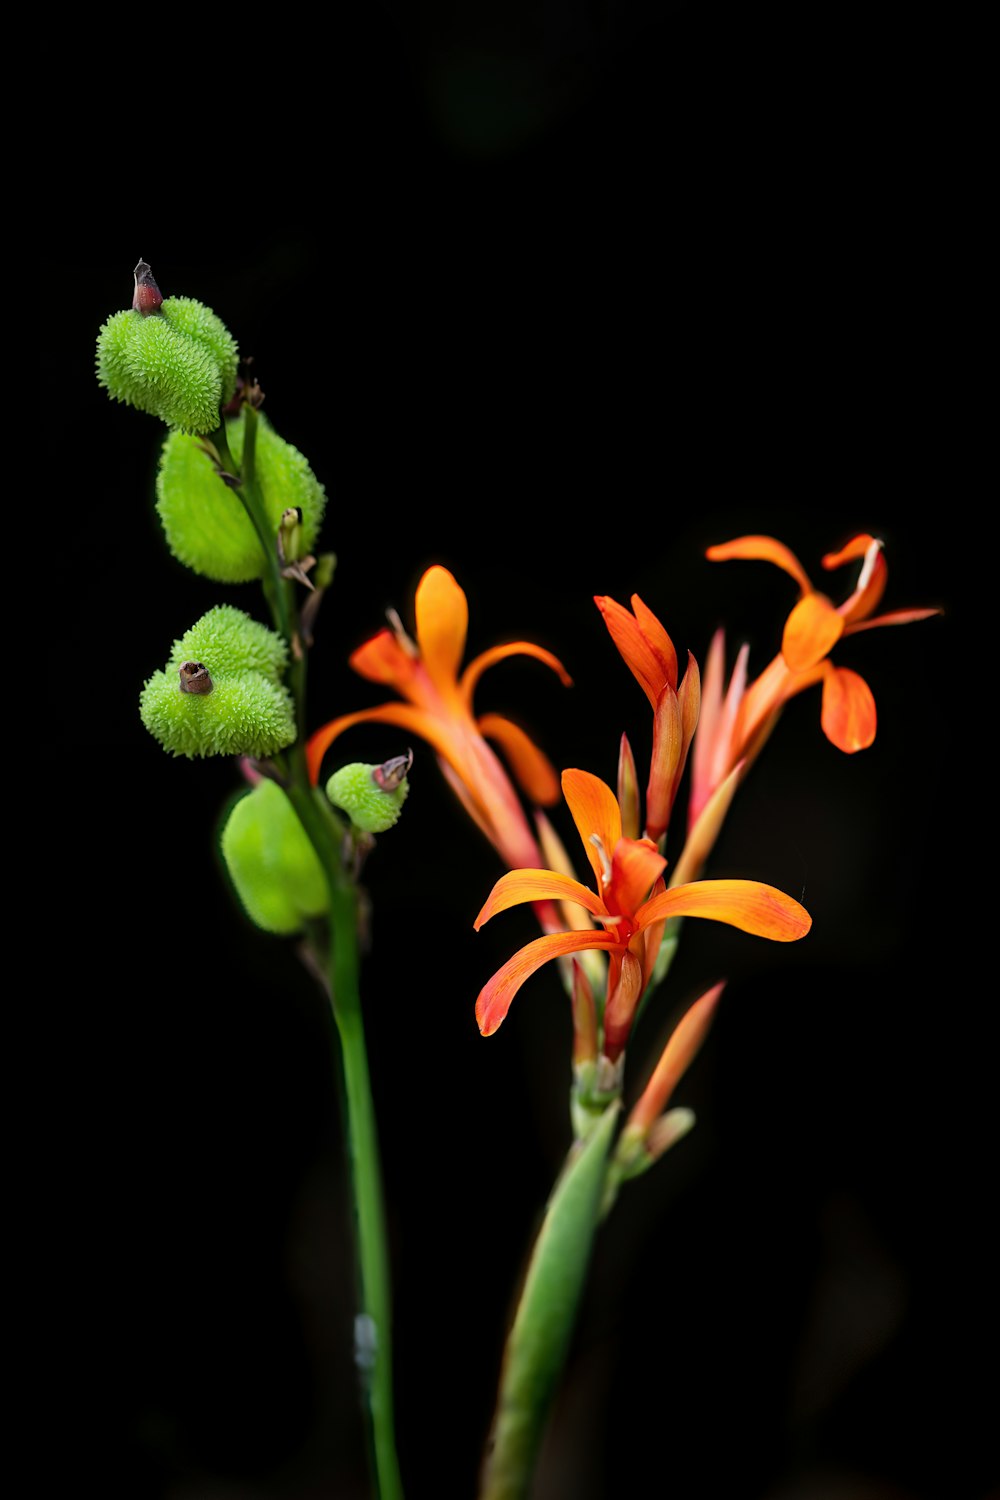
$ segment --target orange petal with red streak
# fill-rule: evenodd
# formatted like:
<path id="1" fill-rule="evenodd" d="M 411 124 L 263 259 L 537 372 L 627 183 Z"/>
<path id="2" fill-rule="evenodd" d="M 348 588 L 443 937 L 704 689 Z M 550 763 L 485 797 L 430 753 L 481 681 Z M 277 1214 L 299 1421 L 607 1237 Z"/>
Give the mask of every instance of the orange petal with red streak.
<path id="1" fill-rule="evenodd" d="M 831 667 L 824 677 L 822 698 L 821 723 L 824 732 L 834 745 L 846 753 L 854 753 L 871 745 L 876 735 L 877 719 L 875 700 L 863 677 L 848 669 Z"/>
<path id="2" fill-rule="evenodd" d="M 551 762 L 520 727 L 500 715 L 486 714 L 476 720 L 480 732 L 501 747 L 521 787 L 533 802 L 544 805 L 550 805 L 558 800 L 560 784 L 558 776 Z"/>
<path id="3" fill-rule="evenodd" d="M 465 594 L 451 573 L 441 565 L 434 565 L 425 572 L 418 585 L 415 598 L 416 635 L 422 659 L 432 680 L 442 693 L 455 691 L 467 633 L 468 608 Z"/>
<path id="4" fill-rule="evenodd" d="M 476 1003 L 476 1017 L 482 1034 L 487 1037 L 496 1031 L 505 1017 L 511 1002 L 523 983 L 543 965 L 550 960 L 588 949 L 608 949 L 616 946 L 616 940 L 609 934 L 591 929 L 587 931 L 547 934 L 530 942 L 516 953 L 497 971 L 482 989 Z"/>
<path id="5" fill-rule="evenodd" d="M 786 621 L 782 642 L 782 655 L 789 668 L 794 671 L 806 670 L 823 660 L 843 633 L 844 619 L 825 596 L 817 593 L 808 593 L 798 602 Z"/>
<path id="6" fill-rule="evenodd" d="M 612 856 L 614 849 L 622 835 L 621 812 L 615 795 L 601 779 L 591 773 L 577 769 L 568 769 L 561 774 L 563 792 L 598 882 L 598 889 L 603 889 L 604 865 L 598 852 L 590 841 L 592 835 L 598 835 L 608 859 Z"/>
<path id="7" fill-rule="evenodd" d="M 606 915 L 606 906 L 596 894 L 571 877 L 552 871 L 527 868 L 507 872 L 497 881 L 474 922 L 476 931 L 498 913 L 517 905 L 544 899 L 576 901 L 596 916 Z"/>
<path id="8" fill-rule="evenodd" d="M 723 922 L 747 932 L 776 941 L 793 941 L 805 936 L 812 924 L 811 916 L 799 903 L 778 889 L 756 881 L 740 880 L 707 880 L 674 887 L 654 896 L 639 909 L 635 916 L 641 928 L 664 918 L 686 916 L 707 918 Z"/>
<path id="9" fill-rule="evenodd" d="M 910 623 L 945 613 L 940 606 L 922 609 L 902 610 L 891 612 L 872 618 L 856 622 L 852 622 L 845 626 L 845 635 L 852 635 L 871 628 Z"/>
<path id="10" fill-rule="evenodd" d="M 736 559 L 751 560 L 765 560 L 773 563 L 794 578 L 804 592 L 810 592 L 812 587 L 808 577 L 795 555 L 782 543 L 770 536 L 753 534 L 734 539 L 729 542 L 712 546 L 706 550 L 706 556 L 709 560 L 720 561 Z"/>
<path id="11" fill-rule="evenodd" d="M 825 555 L 821 559 L 823 569 L 832 570 L 847 562 L 865 556 L 873 544 L 881 546 L 877 539 L 869 534 L 859 534 L 854 537 L 839 550 Z"/>

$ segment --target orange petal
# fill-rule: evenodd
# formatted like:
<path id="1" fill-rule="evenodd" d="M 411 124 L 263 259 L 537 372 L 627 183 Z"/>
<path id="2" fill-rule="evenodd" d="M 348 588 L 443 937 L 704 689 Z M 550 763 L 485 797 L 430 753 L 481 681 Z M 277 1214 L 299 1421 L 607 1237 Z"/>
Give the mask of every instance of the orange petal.
<path id="1" fill-rule="evenodd" d="M 843 633 L 844 619 L 824 595 L 813 592 L 805 595 L 794 608 L 786 621 L 782 642 L 782 654 L 789 668 L 794 671 L 806 670 L 823 660 Z"/>
<path id="2" fill-rule="evenodd" d="M 676 688 L 678 677 L 678 663 L 676 650 L 669 635 L 659 619 L 645 604 L 638 594 L 632 594 L 631 599 L 632 609 L 642 632 L 654 653 L 661 663 L 667 679 Z"/>
<path id="3" fill-rule="evenodd" d="M 637 911 L 666 866 L 666 859 L 648 842 L 621 838 L 615 846 L 612 857 L 612 879 L 608 892 L 609 902 L 613 900 L 613 905 L 605 904 L 609 910 L 630 915 Z"/>
<path id="4" fill-rule="evenodd" d="M 880 541 L 865 534 L 857 537 L 840 552 L 828 555 L 822 559 L 824 568 L 833 568 L 860 555 L 864 560 L 854 591 L 838 610 L 846 621 L 863 619 L 870 615 L 881 599 L 887 583 L 888 571 Z"/>
<path id="5" fill-rule="evenodd" d="M 595 596 L 595 602 L 600 610 L 617 649 L 645 693 L 654 711 L 659 696 L 669 679 L 663 661 L 648 640 L 635 617 L 625 608 L 608 596 Z M 676 686 L 676 662 L 674 682 Z"/>
<path id="6" fill-rule="evenodd" d="M 496 1031 L 505 1017 L 512 1000 L 521 986 L 537 969 L 550 960 L 588 949 L 609 949 L 617 945 L 612 934 L 591 929 L 587 931 L 547 934 L 530 942 L 516 953 L 497 971 L 482 989 L 476 1003 L 476 1017 L 482 1034 L 487 1037 Z"/>
<path id="7" fill-rule="evenodd" d="M 455 747 L 444 722 L 408 704 L 393 703 L 339 717 L 315 732 L 306 743 L 306 758 L 310 778 L 314 785 L 318 782 L 322 760 L 328 748 L 339 735 L 352 726 L 362 722 L 388 723 L 404 729 L 428 742 L 461 773 L 462 767 L 456 756 Z"/>
<path id="8" fill-rule="evenodd" d="M 550 805 L 558 800 L 560 782 L 554 767 L 544 754 L 521 728 L 504 717 L 494 714 L 486 714 L 477 719 L 478 728 L 483 735 L 501 746 L 517 780 L 531 801 L 543 805 Z"/>
<path id="9" fill-rule="evenodd" d="M 599 778 L 591 773 L 577 769 L 567 769 L 562 774 L 563 792 L 598 882 L 598 889 L 603 889 L 604 864 L 598 852 L 590 841 L 592 835 L 597 834 L 609 861 L 622 834 L 621 815 L 616 797 L 609 787 Z"/>
<path id="10" fill-rule="evenodd" d="M 825 555 L 821 560 L 823 568 L 827 570 L 835 569 L 849 561 L 864 557 L 873 544 L 881 548 L 881 543 L 869 534 L 859 534 L 854 537 L 839 550 Z"/>
<path id="11" fill-rule="evenodd" d="M 707 880 L 671 888 L 653 897 L 635 913 L 640 928 L 663 918 L 686 916 L 702 917 L 720 921 L 750 933 L 778 941 L 792 941 L 803 937 L 811 928 L 812 918 L 800 904 L 780 890 L 760 882 L 744 880 Z"/>
<path id="12" fill-rule="evenodd" d="M 349 665 L 360 675 L 369 680 L 396 687 L 404 696 L 418 664 L 414 657 L 407 652 L 394 633 L 384 628 L 374 637 L 361 645 L 349 656 Z"/>
<path id="13" fill-rule="evenodd" d="M 602 900 L 593 892 L 571 877 L 552 871 L 530 868 L 508 871 L 496 883 L 474 922 L 476 931 L 498 913 L 517 905 L 544 899 L 570 900 L 578 903 L 595 915 L 607 915 L 607 909 Z"/>
<path id="14" fill-rule="evenodd" d="M 856 673 L 847 668 L 832 668 L 824 675 L 821 716 L 821 725 L 828 739 L 845 753 L 853 753 L 870 746 L 876 735 L 877 718 L 874 698 L 866 682 Z"/>
<path id="15" fill-rule="evenodd" d="M 546 815 L 540 811 L 535 811 L 535 820 L 544 866 L 575 880 L 572 864 L 559 836 Z M 568 929 L 579 929 L 593 923 L 594 917 L 578 904 L 571 902 L 560 903 L 560 909 L 563 919 L 562 926 Z"/>
<path id="16" fill-rule="evenodd" d="M 451 573 L 444 566 L 434 565 L 425 572 L 417 587 L 415 601 L 416 635 L 422 659 L 432 680 L 443 694 L 454 693 L 466 639 L 468 619 L 468 608 L 465 594 Z"/>
<path id="17" fill-rule="evenodd" d="M 542 662 L 557 673 L 564 686 L 572 687 L 572 680 L 560 661 L 554 654 L 541 647 L 529 642 L 517 641 L 491 648 L 475 657 L 467 666 L 461 677 L 460 688 L 471 710 L 473 693 L 480 677 L 486 669 L 500 661 L 516 655 L 527 656 Z"/>
<path id="18" fill-rule="evenodd" d="M 771 536 L 753 534 L 741 537 L 726 543 L 709 547 L 706 551 L 706 556 L 709 560 L 718 561 L 736 559 L 770 561 L 790 575 L 798 582 L 803 592 L 810 592 L 812 587 L 809 579 L 795 555 L 783 544 Z"/>

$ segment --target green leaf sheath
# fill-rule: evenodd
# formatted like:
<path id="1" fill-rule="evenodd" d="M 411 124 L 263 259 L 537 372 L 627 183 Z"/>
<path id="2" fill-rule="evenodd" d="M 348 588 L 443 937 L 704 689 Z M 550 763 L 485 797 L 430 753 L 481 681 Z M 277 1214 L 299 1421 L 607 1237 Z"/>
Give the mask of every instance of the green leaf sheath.
<path id="1" fill-rule="evenodd" d="M 586 1140 L 575 1148 L 555 1188 L 531 1256 L 514 1322 L 506 1345 L 498 1401 L 482 1477 L 480 1500 L 526 1500 L 548 1413 L 567 1354 L 600 1213 L 607 1162 L 620 1106 L 610 1106 Z"/>

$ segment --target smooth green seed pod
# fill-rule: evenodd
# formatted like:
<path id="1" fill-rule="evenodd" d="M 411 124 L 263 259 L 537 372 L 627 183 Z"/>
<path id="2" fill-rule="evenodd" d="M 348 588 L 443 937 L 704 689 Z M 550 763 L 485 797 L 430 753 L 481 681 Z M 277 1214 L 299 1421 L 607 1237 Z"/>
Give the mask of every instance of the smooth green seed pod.
<path id="1" fill-rule="evenodd" d="M 256 672 L 217 673 L 211 662 L 205 663 L 211 675 L 212 691 L 197 694 L 181 690 L 178 671 L 172 668 L 154 673 L 144 686 L 140 699 L 140 715 L 144 725 L 170 754 L 192 758 L 215 755 L 265 757 L 290 744 L 297 736 L 292 699 L 285 688 Z"/>
<path id="2" fill-rule="evenodd" d="M 208 433 L 218 428 L 220 408 L 235 392 L 238 361 L 237 345 L 214 312 L 189 298 L 167 298 L 158 312 L 146 316 L 135 310 L 122 311 L 109 318 L 99 332 L 97 346 L 97 379 L 114 398 L 160 418 L 170 427 L 186 433 Z"/>
<path id="3" fill-rule="evenodd" d="M 409 789 L 409 783 L 405 777 L 394 790 L 386 791 L 379 787 L 371 777 L 377 766 L 363 763 L 351 763 L 341 768 L 330 777 L 326 785 L 326 793 L 332 803 L 347 813 L 355 827 L 365 832 L 380 833 L 389 829 L 397 822 Z"/>
<path id="4" fill-rule="evenodd" d="M 211 609 L 174 644 L 169 665 L 178 669 L 185 661 L 192 660 L 213 663 L 214 671 L 229 675 L 252 670 L 278 684 L 287 665 L 288 653 L 286 644 L 277 633 L 253 619 L 243 611 L 231 605 L 220 605 Z"/>
<path id="5" fill-rule="evenodd" d="M 273 781 L 263 780 L 233 806 L 221 835 L 221 852 L 234 887 L 247 915 L 256 925 L 272 933 L 288 935 L 301 931 L 305 918 L 321 917 L 328 910 L 329 892 L 320 861 L 305 834 L 285 792 Z"/>
<path id="6" fill-rule="evenodd" d="M 216 582 L 241 583 L 264 577 L 267 565 L 257 534 L 238 496 L 220 479 L 208 457 L 195 438 L 174 431 L 164 441 L 156 483 L 157 508 L 171 552 L 185 565 Z M 257 417 L 256 476 L 262 491 L 267 515 L 276 535 L 286 508 L 295 507 L 301 511 L 301 551 L 312 551 L 318 536 L 326 504 L 326 493 L 301 453 L 282 439 L 261 412 Z M 234 463 L 242 461 L 244 422 L 240 417 L 226 421 L 227 438 Z"/>

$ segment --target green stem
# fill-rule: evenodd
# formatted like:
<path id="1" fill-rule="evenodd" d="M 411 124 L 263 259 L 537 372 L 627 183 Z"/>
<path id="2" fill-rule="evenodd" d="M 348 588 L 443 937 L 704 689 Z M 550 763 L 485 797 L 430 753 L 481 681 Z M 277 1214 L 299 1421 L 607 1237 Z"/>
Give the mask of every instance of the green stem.
<path id="1" fill-rule="evenodd" d="M 299 646 L 297 600 L 291 582 L 282 577 L 276 541 L 255 467 L 258 412 L 245 405 L 242 461 L 237 492 L 257 532 L 268 565 L 262 582 L 275 625 L 291 647 L 289 686 L 295 703 L 297 738 L 283 756 L 275 758 L 286 774 L 288 796 L 325 872 L 330 897 L 329 940 L 322 955 L 315 939 L 312 947 L 326 967 L 327 989 L 339 1044 L 337 1051 L 345 1113 L 353 1208 L 353 1227 L 358 1276 L 358 1313 L 355 1320 L 355 1359 L 363 1384 L 370 1450 L 378 1500 L 402 1500 L 403 1490 L 395 1446 L 391 1332 L 391 1286 L 381 1168 L 360 998 L 357 887 L 342 863 L 345 828 L 326 799 L 310 785 L 304 747 L 306 724 L 306 662 Z M 234 473 L 224 422 L 212 438 L 225 466 Z"/>

